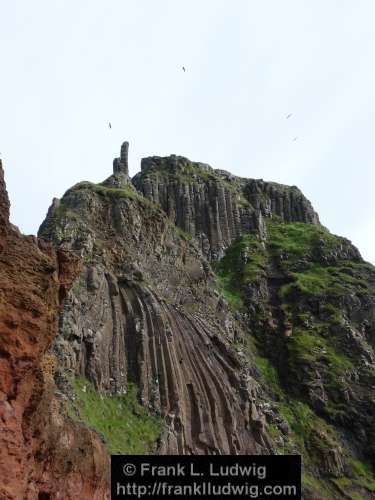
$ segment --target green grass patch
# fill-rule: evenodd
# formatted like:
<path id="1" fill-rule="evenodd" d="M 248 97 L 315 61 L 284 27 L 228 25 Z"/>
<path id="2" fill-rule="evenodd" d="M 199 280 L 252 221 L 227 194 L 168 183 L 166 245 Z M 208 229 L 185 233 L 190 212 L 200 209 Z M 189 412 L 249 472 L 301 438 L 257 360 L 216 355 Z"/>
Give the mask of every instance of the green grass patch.
<path id="1" fill-rule="evenodd" d="M 280 397 L 284 396 L 280 384 L 279 376 L 277 369 L 273 365 L 267 358 L 260 356 L 256 356 L 255 359 L 256 365 L 260 372 L 264 381 L 271 390 Z"/>
<path id="2" fill-rule="evenodd" d="M 369 464 L 363 462 L 359 460 L 353 459 L 349 459 L 349 464 L 352 470 L 354 476 L 353 481 L 357 484 L 367 489 L 372 492 L 375 492 L 375 478 L 374 471 Z"/>
<path id="3" fill-rule="evenodd" d="M 337 383 L 338 378 L 353 368 L 353 364 L 347 356 L 341 353 L 331 344 L 331 340 L 324 338 L 319 335 L 318 331 L 311 329 L 308 330 L 300 327 L 293 328 L 293 335 L 287 339 L 287 345 L 289 356 L 289 362 L 292 370 L 296 375 L 306 369 L 314 370 L 319 363 L 320 371 L 325 372 L 329 382 Z"/>
<path id="4" fill-rule="evenodd" d="M 160 158 L 158 163 L 141 172 L 141 176 L 140 177 L 143 182 L 145 178 L 163 179 L 167 179 L 171 181 L 175 180 L 184 183 L 196 184 L 203 181 L 204 182 L 212 180 L 220 180 L 219 176 L 211 169 L 207 169 L 203 167 L 198 163 L 191 162 L 186 159 L 182 159 L 177 158 L 177 166 L 176 168 L 171 165 L 170 158 Z"/>
<path id="5" fill-rule="evenodd" d="M 234 309 L 243 309 L 244 305 L 241 292 L 237 287 L 233 285 L 232 279 L 229 276 L 217 275 L 216 284 L 217 288 L 222 294 L 230 306 Z"/>
<path id="6" fill-rule="evenodd" d="M 261 242 L 257 239 L 256 235 L 250 234 L 245 234 L 228 248 L 224 257 L 217 263 L 213 265 L 217 275 L 219 287 L 230 304 L 238 308 L 243 307 L 242 292 L 244 285 L 261 277 L 265 273 L 266 261 L 266 254 Z"/>
<path id="7" fill-rule="evenodd" d="M 283 299 L 289 296 L 293 298 L 296 292 L 308 295 L 319 295 L 340 296 L 353 292 L 361 294 L 374 293 L 375 270 L 370 264 L 341 257 L 350 247 L 350 242 L 344 238 L 339 237 L 332 234 L 322 226 L 297 222 L 285 224 L 277 220 L 271 220 L 267 222 L 268 234 L 268 249 L 274 256 L 279 258 L 280 267 L 292 281 L 284 285 L 280 291 L 280 295 Z M 337 262 L 326 264 L 321 261 L 322 252 L 326 255 L 336 255 Z M 372 276 L 372 283 L 369 282 L 369 272 Z"/>
<path id="8" fill-rule="evenodd" d="M 122 199 L 129 199 L 141 202 L 145 206 L 161 210 L 157 205 L 141 194 L 130 184 L 124 187 L 120 188 L 109 187 L 102 184 L 97 184 L 85 181 L 84 181 L 77 184 L 67 191 L 64 196 L 72 191 L 89 190 L 107 198 Z"/>
<path id="9" fill-rule="evenodd" d="M 188 241 L 192 240 L 193 237 L 191 233 L 184 230 L 177 226 L 175 226 L 175 230 L 178 235 L 183 239 L 186 241 Z"/>
<path id="10" fill-rule="evenodd" d="M 111 454 L 146 454 L 152 452 L 156 441 L 161 434 L 163 423 L 160 417 L 150 415 L 144 407 L 137 401 L 137 388 L 133 385 L 129 385 L 127 394 L 114 396 L 99 394 L 90 382 L 82 378 L 75 378 L 74 385 L 76 398 L 70 411 L 72 417 L 81 421 L 101 434 L 105 441 Z"/>
<path id="11" fill-rule="evenodd" d="M 269 220 L 267 224 L 270 246 L 273 251 L 278 253 L 281 252 L 286 253 L 290 256 L 300 257 L 304 257 L 309 254 L 318 241 L 324 242 L 327 247 L 335 247 L 339 242 L 340 238 L 331 234 L 328 230 L 323 227 L 318 225 L 299 222 L 291 223 L 280 223 L 279 221 Z"/>
<path id="12" fill-rule="evenodd" d="M 300 292 L 312 295 L 321 295 L 323 294 L 335 296 L 340 296 L 349 292 L 358 290 L 365 291 L 369 289 L 368 283 L 364 280 L 347 274 L 340 269 L 332 266 L 325 267 L 318 264 L 312 264 L 304 272 L 296 273 L 291 273 L 295 281 L 291 286 L 293 287 L 297 287 Z"/>
<path id="13" fill-rule="evenodd" d="M 307 461 L 310 462 L 315 460 L 320 467 L 321 453 L 323 451 L 328 452 L 329 450 L 340 447 L 339 440 L 333 427 L 329 425 L 326 421 L 316 415 L 314 411 L 305 403 L 301 401 L 293 399 L 289 399 L 279 403 L 279 412 L 289 424 L 293 433 L 291 439 L 293 439 Z"/>

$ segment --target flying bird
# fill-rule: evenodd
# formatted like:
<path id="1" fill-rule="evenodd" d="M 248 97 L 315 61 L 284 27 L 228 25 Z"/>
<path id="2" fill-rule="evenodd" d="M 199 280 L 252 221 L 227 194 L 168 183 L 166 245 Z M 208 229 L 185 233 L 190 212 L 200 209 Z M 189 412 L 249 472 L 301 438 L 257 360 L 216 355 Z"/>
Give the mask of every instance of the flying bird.
<path id="1" fill-rule="evenodd" d="M 287 115 L 286 118 L 287 119 L 289 119 L 292 115 L 292 113 L 291 113 Z"/>
<path id="2" fill-rule="evenodd" d="M 183 65 L 182 69 L 185 73 L 186 71 L 186 69 Z"/>
<path id="3" fill-rule="evenodd" d="M 110 130 L 112 127 L 111 122 L 108 123 Z"/>

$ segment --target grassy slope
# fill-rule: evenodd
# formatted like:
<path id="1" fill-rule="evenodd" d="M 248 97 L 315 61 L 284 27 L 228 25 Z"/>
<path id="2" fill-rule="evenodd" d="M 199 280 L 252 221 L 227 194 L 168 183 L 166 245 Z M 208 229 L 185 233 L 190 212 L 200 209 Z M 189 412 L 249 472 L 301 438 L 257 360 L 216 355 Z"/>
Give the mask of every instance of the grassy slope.
<path id="1" fill-rule="evenodd" d="M 91 383 L 81 377 L 74 380 L 75 399 L 70 408 L 70 415 L 75 419 L 82 421 L 88 426 L 100 433 L 103 437 L 111 454 L 147 454 L 154 450 L 155 444 L 162 431 L 162 418 L 150 415 L 144 407 L 138 402 L 135 386 L 130 385 L 127 394 L 115 396 L 102 395 L 96 391 Z"/>
<path id="2" fill-rule="evenodd" d="M 280 415 L 289 423 L 291 434 L 279 449 L 279 453 L 292 453 L 297 451 L 303 455 L 305 467 L 303 479 L 306 489 L 321 491 L 328 498 L 335 498 L 338 489 L 344 489 L 349 498 L 362 498 L 355 487 L 365 487 L 367 491 L 375 492 L 375 479 L 369 466 L 347 454 L 346 475 L 327 482 L 317 477 L 315 472 L 324 455 L 334 448 L 341 449 L 342 443 L 336 427 L 332 425 L 345 411 L 345 406 L 336 394 L 340 394 L 342 384 L 353 365 L 350 352 L 346 352 L 340 341 L 339 326 L 343 320 L 340 308 L 340 299 L 348 294 L 363 296 L 374 294 L 373 283 L 368 279 L 368 273 L 374 273 L 372 266 L 356 258 L 347 258 L 345 251 L 349 244 L 347 240 L 334 236 L 321 226 L 299 223 L 284 224 L 278 221 L 268 221 L 268 241 L 263 245 L 254 235 L 244 235 L 229 248 L 225 256 L 216 266 L 219 287 L 231 305 L 237 309 L 244 310 L 244 289 L 247 283 L 261 281 L 277 262 L 278 271 L 287 279 L 278 291 L 280 306 L 285 319 L 293 324 L 293 334 L 285 340 L 288 369 L 288 375 L 296 381 L 308 381 L 312 371 L 318 367 L 325 377 L 330 399 L 324 419 L 315 413 L 303 396 L 304 388 L 295 382 L 296 390 L 290 390 L 281 382 L 278 369 L 262 349 L 262 327 L 254 334 L 261 355 L 255 358 L 262 380 L 275 400 Z M 311 315 L 306 305 L 310 301 L 320 301 L 324 303 L 324 310 L 319 319 Z M 276 426 L 270 425 L 270 432 L 275 439 L 281 436 Z"/>

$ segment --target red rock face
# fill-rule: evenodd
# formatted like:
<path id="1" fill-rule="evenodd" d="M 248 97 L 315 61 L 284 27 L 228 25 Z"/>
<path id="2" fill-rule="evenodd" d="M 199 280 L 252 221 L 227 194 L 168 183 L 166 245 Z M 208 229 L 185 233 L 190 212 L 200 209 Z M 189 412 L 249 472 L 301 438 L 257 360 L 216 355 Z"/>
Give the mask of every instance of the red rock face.
<path id="1" fill-rule="evenodd" d="M 46 352 L 57 331 L 57 318 L 61 302 L 80 268 L 79 260 L 71 255 L 62 251 L 55 252 L 50 245 L 34 237 L 24 237 L 9 224 L 9 203 L 4 181 L 3 171 L 0 163 L 0 498 L 10 500 L 50 498 L 73 499 L 108 499 L 108 455 L 98 436 L 65 416 L 64 404 L 54 396 L 54 385 L 53 381 L 54 357 Z"/>
<path id="2" fill-rule="evenodd" d="M 0 161 L 0 253 L 3 247 L 4 240 L 7 230 L 9 223 L 9 202 L 7 193 L 5 185 L 3 172 L 1 160 Z"/>

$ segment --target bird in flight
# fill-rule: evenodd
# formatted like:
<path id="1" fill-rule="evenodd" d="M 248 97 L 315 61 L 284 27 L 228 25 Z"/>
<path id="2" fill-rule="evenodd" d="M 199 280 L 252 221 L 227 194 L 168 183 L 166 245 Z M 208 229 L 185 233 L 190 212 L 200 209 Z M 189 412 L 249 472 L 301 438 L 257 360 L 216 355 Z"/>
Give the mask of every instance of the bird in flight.
<path id="1" fill-rule="evenodd" d="M 287 115 L 286 118 L 287 119 L 289 119 L 292 115 L 292 113 L 291 113 Z"/>
<path id="2" fill-rule="evenodd" d="M 110 130 L 112 127 L 111 122 L 108 123 Z"/>
<path id="3" fill-rule="evenodd" d="M 185 73 L 186 71 L 186 69 L 183 65 L 182 69 Z"/>

